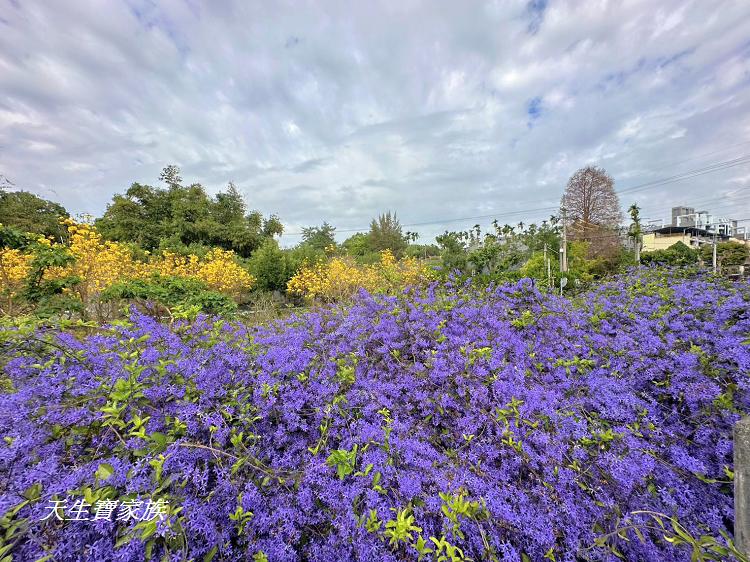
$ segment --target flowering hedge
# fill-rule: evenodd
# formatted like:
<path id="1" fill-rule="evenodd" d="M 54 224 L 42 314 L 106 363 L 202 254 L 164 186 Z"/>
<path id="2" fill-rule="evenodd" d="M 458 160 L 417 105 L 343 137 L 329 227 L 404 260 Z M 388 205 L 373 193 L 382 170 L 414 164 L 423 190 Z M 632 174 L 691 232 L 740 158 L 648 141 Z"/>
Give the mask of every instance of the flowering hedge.
<path id="1" fill-rule="evenodd" d="M 374 293 L 390 293 L 401 290 L 405 287 L 426 282 L 433 276 L 431 270 L 417 259 L 408 257 L 398 261 L 389 249 L 380 253 L 380 260 L 373 264 L 359 265 L 350 258 L 333 257 L 326 261 L 320 261 L 314 264 L 304 264 L 287 283 L 287 290 L 292 294 L 303 296 L 310 300 L 317 300 L 325 302 L 334 302 L 351 299 L 362 289 Z"/>
<path id="2" fill-rule="evenodd" d="M 104 240 L 93 226 L 77 223 L 71 219 L 66 219 L 62 222 L 67 228 L 69 239 L 67 243 L 55 243 L 43 237 L 39 238 L 36 245 L 24 251 L 0 247 L 0 314 L 9 315 L 24 311 L 21 297 L 32 270 L 33 261 L 39 248 L 60 250 L 73 258 L 64 266 L 48 267 L 43 276 L 45 281 L 75 277 L 76 282 L 64 290 L 67 294 L 75 297 L 84 309 L 95 309 L 97 319 L 110 318 L 111 306 L 101 302 L 101 295 L 109 288 L 122 281 L 150 279 L 155 274 L 172 277 L 183 277 L 200 280 L 210 288 L 236 300 L 249 291 L 255 283 L 255 278 L 237 262 L 234 252 L 214 247 L 202 259 L 195 255 L 184 256 L 167 251 L 151 256 L 146 252 L 145 259 L 134 259 L 133 248 L 123 243 Z"/>
<path id="3" fill-rule="evenodd" d="M 523 561 L 637 560 L 690 561 L 692 538 L 700 555 L 731 560 L 729 534 L 733 522 L 731 426 L 750 406 L 750 353 L 748 347 L 750 287 L 711 279 L 685 279 L 646 272 L 599 286 L 576 302 L 541 294 L 528 281 L 484 290 L 446 285 L 392 297 L 361 294 L 348 311 L 324 309 L 258 330 L 207 319 L 165 325 L 143 316 L 80 340 L 68 333 L 4 334 L 17 354 L 5 367 L 16 391 L 0 396 L 0 474 L 2 539 L 18 560 L 142 560 L 147 556 L 177 560 L 500 560 Z M 105 501 L 168 503 L 164 519 L 66 520 L 50 517 L 50 500 L 80 506 Z"/>

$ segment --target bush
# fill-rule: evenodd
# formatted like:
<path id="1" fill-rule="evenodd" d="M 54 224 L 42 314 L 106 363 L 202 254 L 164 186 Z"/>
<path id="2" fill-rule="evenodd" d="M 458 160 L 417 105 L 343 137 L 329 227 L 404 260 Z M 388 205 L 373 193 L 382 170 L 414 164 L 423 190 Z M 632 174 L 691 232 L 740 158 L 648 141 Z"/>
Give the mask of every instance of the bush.
<path id="1" fill-rule="evenodd" d="M 157 256 L 123 243 L 105 241 L 94 227 L 65 220 L 70 240 L 68 244 L 54 243 L 47 239 L 21 235 L 12 229 L 0 227 L 0 242 L 7 247 L 0 247 L 0 280 L 5 281 L 0 287 L 0 311 L 9 315 L 34 309 L 38 315 L 77 310 L 84 318 L 93 314 L 100 322 L 111 317 L 111 308 L 102 298 L 103 292 L 113 285 L 127 280 L 148 279 L 153 275 L 191 277 L 204 283 L 209 288 L 239 301 L 247 294 L 256 280 L 238 262 L 233 252 L 217 248 L 209 249 L 202 258 L 195 255 L 183 255 L 166 251 Z"/>
<path id="2" fill-rule="evenodd" d="M 5 370 L 17 392 L 0 395 L 2 544 L 20 560 L 133 560 L 154 559 L 308 561 L 353 560 L 638 560 L 733 560 L 729 531 L 733 521 L 731 428 L 750 409 L 748 284 L 678 277 L 647 270 L 608 282 L 573 301 L 539 293 L 527 282 L 484 289 L 433 286 L 417 294 L 357 298 L 350 310 L 324 309 L 249 333 L 245 326 L 201 319 L 166 326 L 142 315 L 80 341 L 66 333 L 40 332 L 33 343 L 11 330 L 0 337 L 9 360 Z M 51 509 L 58 500 L 69 518 L 104 500 L 145 502 L 135 513 L 144 520 L 59 521 Z M 147 519 L 146 501 L 167 501 L 162 520 Z"/>
<path id="3" fill-rule="evenodd" d="M 269 291 L 282 290 L 286 289 L 286 284 L 291 275 L 287 270 L 284 252 L 280 249 L 276 240 L 270 239 L 264 242 L 259 249 L 255 251 L 250 259 L 250 269 L 257 281 L 256 287 L 260 289 Z"/>
<path id="4" fill-rule="evenodd" d="M 394 292 L 414 284 L 418 284 L 429 279 L 431 274 L 427 268 L 415 259 L 409 258 L 397 261 L 388 250 L 381 252 L 379 263 L 371 265 L 360 265 L 349 258 L 334 257 L 327 261 L 320 261 L 312 265 L 305 265 L 288 281 L 287 288 L 292 295 L 299 295 L 311 300 L 319 300 L 325 302 L 332 302 L 350 299 L 361 289 L 376 292 Z"/>
<path id="5" fill-rule="evenodd" d="M 717 264 L 719 267 L 732 266 L 737 266 L 745 264 L 750 257 L 750 248 L 741 241 L 730 241 L 718 243 L 716 248 L 717 258 Z M 700 255 L 704 262 L 711 264 L 713 260 L 713 249 L 712 245 L 703 245 L 700 250 Z"/>
<path id="6" fill-rule="evenodd" d="M 644 264 L 657 264 L 675 266 L 687 266 L 697 264 L 699 255 L 698 252 L 681 242 L 677 242 L 668 248 L 661 250 L 657 250 L 650 252 L 644 252 L 641 256 L 641 262 Z"/>
<path id="7" fill-rule="evenodd" d="M 104 302 L 121 300 L 137 305 L 143 310 L 160 317 L 165 313 L 171 315 L 177 311 L 195 317 L 199 311 L 209 314 L 228 314 L 236 310 L 237 306 L 233 300 L 224 294 L 209 289 L 206 283 L 197 279 L 172 276 L 162 276 L 157 274 L 149 278 L 125 281 L 110 286 L 102 294 L 101 298 Z"/>

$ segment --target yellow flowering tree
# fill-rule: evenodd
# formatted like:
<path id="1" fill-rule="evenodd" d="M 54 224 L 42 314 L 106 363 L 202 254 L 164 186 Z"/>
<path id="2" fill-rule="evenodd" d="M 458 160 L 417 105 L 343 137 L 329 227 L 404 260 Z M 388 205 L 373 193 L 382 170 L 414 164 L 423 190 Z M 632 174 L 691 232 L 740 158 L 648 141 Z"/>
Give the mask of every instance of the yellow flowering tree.
<path id="1" fill-rule="evenodd" d="M 33 256 L 17 249 L 5 248 L 0 248 L 0 314 L 11 315 L 15 313 L 16 305 L 30 270 L 30 266 Z"/>
<path id="2" fill-rule="evenodd" d="M 76 293 L 85 307 L 97 306 L 99 294 L 113 284 L 122 280 L 143 277 L 148 273 L 147 264 L 134 260 L 130 248 L 122 244 L 103 240 L 100 234 L 90 225 L 76 223 L 71 219 L 65 219 L 70 239 L 68 251 L 75 259 L 68 265 L 61 268 L 54 268 L 49 272 L 50 276 L 75 276 L 80 280 L 71 290 Z M 96 310 L 101 315 L 104 310 Z"/>
<path id="3" fill-rule="evenodd" d="M 328 260 L 305 265 L 299 269 L 287 284 L 287 290 L 292 294 L 300 295 L 310 300 L 318 300 L 326 302 L 338 301 L 350 298 L 361 288 L 374 293 L 389 293 L 407 286 L 421 283 L 431 278 L 431 271 L 416 259 L 408 258 L 398 261 L 389 250 L 381 252 L 379 262 L 371 265 L 359 265 L 349 258 L 343 257 L 333 257 Z"/>
<path id="4" fill-rule="evenodd" d="M 104 240 L 93 226 L 66 219 L 63 222 L 70 238 L 67 244 L 53 244 L 49 239 L 41 238 L 36 242 L 36 251 L 31 247 L 26 250 L 0 248 L 0 313 L 13 314 L 14 306 L 30 273 L 35 254 L 46 248 L 63 250 L 72 258 L 66 263 L 45 268 L 43 275 L 45 281 L 76 279 L 75 283 L 62 289 L 65 294 L 76 299 L 84 317 L 93 312 L 99 320 L 103 320 L 111 316 L 115 304 L 103 301 L 100 297 L 104 291 L 118 283 L 131 280 L 147 279 L 156 274 L 199 279 L 209 287 L 237 300 L 253 286 L 255 279 L 238 263 L 233 252 L 217 248 L 212 250 L 203 258 L 193 255 L 184 256 L 166 251 L 157 256 L 151 256 L 146 252 L 146 259 L 136 259 L 131 247 L 125 244 Z"/>
<path id="5" fill-rule="evenodd" d="M 193 277 L 204 281 L 208 287 L 237 299 L 254 285 L 255 281 L 253 276 L 237 263 L 234 252 L 219 248 L 215 248 L 207 253 L 205 257 L 201 259 L 194 255 L 183 256 L 169 251 L 163 251 L 160 258 L 152 260 L 151 265 L 154 272 L 167 276 Z"/>

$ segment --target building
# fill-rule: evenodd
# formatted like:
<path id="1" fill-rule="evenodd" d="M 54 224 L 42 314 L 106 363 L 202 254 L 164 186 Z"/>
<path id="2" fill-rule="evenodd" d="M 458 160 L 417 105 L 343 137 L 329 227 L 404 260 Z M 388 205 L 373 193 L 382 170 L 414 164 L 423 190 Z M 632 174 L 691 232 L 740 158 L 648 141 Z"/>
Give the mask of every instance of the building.
<path id="1" fill-rule="evenodd" d="M 675 244 L 681 242 L 687 246 L 698 249 L 701 245 L 713 243 L 715 237 L 717 241 L 725 241 L 729 239 L 729 236 L 722 234 L 710 232 L 704 229 L 693 226 L 667 226 L 643 234 L 642 239 L 642 251 L 647 252 L 666 249 Z"/>
<path id="2" fill-rule="evenodd" d="M 720 236 L 725 236 L 730 237 L 735 235 L 738 229 L 737 225 L 737 221 L 712 215 L 707 211 L 696 211 L 691 207 L 679 206 L 672 208 L 672 227 L 693 227 L 707 232 L 713 235 L 714 233 Z"/>

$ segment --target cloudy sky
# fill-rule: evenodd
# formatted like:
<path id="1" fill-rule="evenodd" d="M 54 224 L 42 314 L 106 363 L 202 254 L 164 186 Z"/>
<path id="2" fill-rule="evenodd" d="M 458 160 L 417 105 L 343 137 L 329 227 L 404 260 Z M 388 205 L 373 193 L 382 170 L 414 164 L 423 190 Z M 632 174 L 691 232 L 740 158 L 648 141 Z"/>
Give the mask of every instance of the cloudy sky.
<path id="1" fill-rule="evenodd" d="M 600 1 L 395 2 L 91 1 L 0 0 L 0 171 L 18 187 L 61 202 L 72 212 L 101 213 L 114 193 L 123 192 L 133 181 L 158 185 L 159 170 L 171 162 L 180 165 L 184 180 L 203 183 L 212 194 L 234 180 L 253 209 L 279 214 L 287 227 L 284 243 L 294 243 L 300 227 L 328 221 L 339 227 L 340 237 L 367 224 L 375 213 L 389 209 L 425 239 L 443 231 L 497 220 L 513 224 L 546 218 L 557 205 L 568 176 L 589 162 L 605 167 L 614 177 L 624 207 L 637 200 L 646 218 L 667 218 L 672 205 L 687 204 L 746 220 L 750 215 L 750 1 Z"/>

